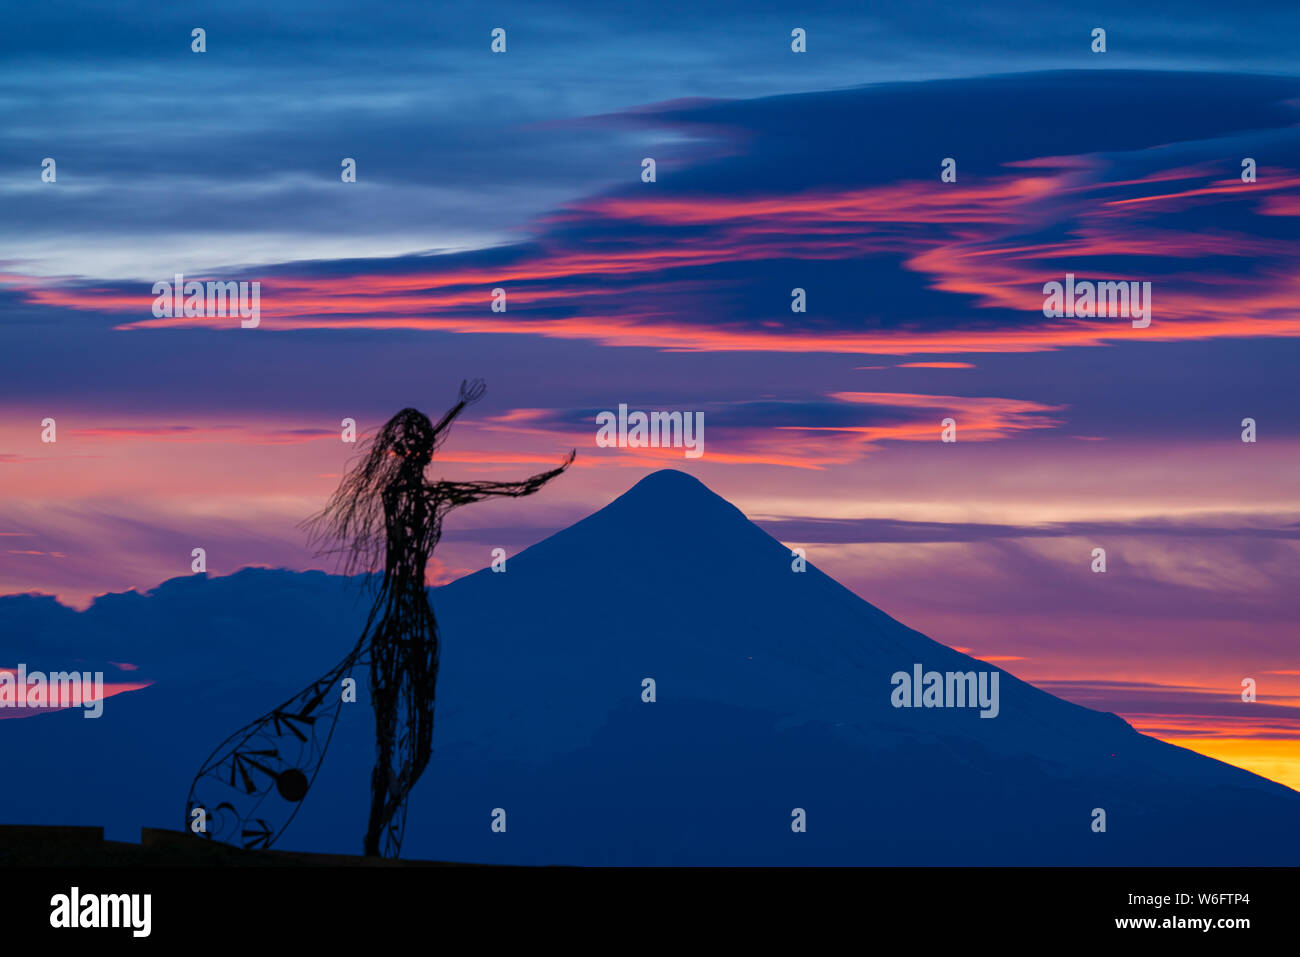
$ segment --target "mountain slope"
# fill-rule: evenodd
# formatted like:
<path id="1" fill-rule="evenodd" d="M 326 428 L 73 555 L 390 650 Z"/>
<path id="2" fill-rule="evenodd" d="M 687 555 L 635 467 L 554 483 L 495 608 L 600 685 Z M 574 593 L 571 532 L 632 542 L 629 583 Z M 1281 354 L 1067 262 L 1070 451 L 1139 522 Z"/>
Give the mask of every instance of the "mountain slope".
<path id="1" fill-rule="evenodd" d="M 958 863 L 1293 864 L 1300 859 L 1300 795 L 1257 776 L 1138 734 L 1120 719 L 1065 702 L 910 630 L 813 568 L 794 573 L 789 551 L 690 476 L 667 469 L 648 476 L 608 506 L 509 560 L 505 574 L 485 569 L 431 593 L 444 640 L 433 761 L 412 796 L 405 856 L 524 863 Z M 97 722 L 71 712 L 0 723 L 0 740 L 29 767 L 28 785 L 0 795 L 0 822 L 105 824 L 128 831 L 141 825 L 179 827 L 189 777 L 218 740 L 328 669 L 350 648 L 365 618 L 367 599 L 332 576 L 248 569 L 227 579 L 176 578 L 147 595 L 105 596 L 73 622 L 60 606 L 30 598 L 0 599 L 0 655 L 42 667 L 41 651 L 15 639 L 15 621 L 49 649 L 102 648 L 106 659 L 136 661 L 157 686 L 111 699 Z M 280 847 L 355 853 L 364 821 L 372 746 L 371 717 L 363 698 L 346 712 L 314 789 Z M 890 675 L 919 665 L 926 671 L 998 672 L 999 714 L 981 719 L 978 708 L 894 708 Z M 505 834 L 489 830 L 494 807 L 508 814 Z M 1091 831 L 1093 808 L 1106 809 L 1107 832 Z M 794 808 L 807 812 L 807 833 L 790 830 Z M 657 701 L 642 702 L 643 679 L 654 678 Z"/>

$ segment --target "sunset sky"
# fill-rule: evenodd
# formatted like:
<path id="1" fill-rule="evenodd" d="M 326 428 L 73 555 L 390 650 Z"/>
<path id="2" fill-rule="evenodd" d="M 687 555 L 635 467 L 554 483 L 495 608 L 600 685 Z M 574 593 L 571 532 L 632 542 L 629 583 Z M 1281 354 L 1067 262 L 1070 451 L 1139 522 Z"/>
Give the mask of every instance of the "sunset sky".
<path id="1" fill-rule="evenodd" d="M 620 12 L 601 4 L 570 4 L 557 16 L 518 2 L 483 13 L 424 4 L 235 4 L 179 9 L 129 3 L 72 17 L 33 5 L 10 11 L 0 53 L 0 595 L 40 590 L 72 605 L 190 573 L 191 548 L 205 547 L 210 575 L 250 566 L 321 568 L 296 524 L 323 506 L 355 448 L 339 440 L 345 416 L 369 432 L 404 405 L 441 415 L 466 377 L 486 378 L 489 393 L 454 430 L 430 477 L 520 479 L 578 452 L 574 469 L 534 498 L 478 505 L 450 518 L 433 564 L 439 584 L 486 565 L 495 546 L 514 552 L 598 509 L 657 467 L 687 470 L 822 569 L 903 623 L 1072 701 L 1119 714 L 1139 729 L 1300 788 L 1300 80 L 1293 45 L 1300 23 L 1295 4 L 1252 5 L 1230 20 L 1212 4 L 1187 4 L 1178 27 L 1120 3 L 1026 14 L 1016 6 L 819 4 L 816 14 L 762 1 L 715 11 L 672 1 Z M 618 407 L 704 412 L 704 454 L 596 447 L 595 416 Z M 261 325 L 245 330 L 234 318 L 154 318 L 152 285 L 185 278 L 261 282 Z M 1043 317 L 1043 285 L 1065 277 L 1151 282 L 1153 319 Z M 207 53 L 190 52 L 191 28 L 207 29 Z M 490 31 L 507 29 L 507 53 L 490 53 Z M 958 442 L 939 442 L 944 417 L 957 420 Z M 1107 29 L 1107 53 L 1090 52 L 1093 28 Z M 807 30 L 808 52 L 791 52 L 792 28 Z M 357 182 L 340 182 L 342 158 L 356 159 Z M 57 160 L 57 182 L 41 182 L 42 158 Z M 956 159 L 957 182 L 940 182 L 943 158 Z M 57 420 L 57 443 L 41 442 L 43 419 Z M 641 182 L 643 157 L 657 160 L 656 182 Z M 1257 421 L 1258 442 L 1241 441 L 1243 418 Z M 1107 573 L 1090 571 L 1096 547 L 1107 549 Z M 793 288 L 806 289 L 807 312 L 791 312 Z M 1245 677 L 1256 679 L 1258 701 L 1240 700 Z M 496 287 L 508 291 L 505 313 L 489 308 Z M 1245 157 L 1256 160 L 1257 181 L 1241 181 Z"/>

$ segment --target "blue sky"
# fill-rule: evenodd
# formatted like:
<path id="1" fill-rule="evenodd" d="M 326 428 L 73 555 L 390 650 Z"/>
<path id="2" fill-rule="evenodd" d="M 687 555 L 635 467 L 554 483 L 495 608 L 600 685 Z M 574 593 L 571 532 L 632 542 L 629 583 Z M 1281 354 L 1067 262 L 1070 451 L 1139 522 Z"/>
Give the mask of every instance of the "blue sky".
<path id="1" fill-rule="evenodd" d="M 330 493 L 351 450 L 337 440 L 344 415 L 368 430 L 405 405 L 440 413 L 464 376 L 485 376 L 490 393 L 444 450 L 448 477 L 507 478 L 547 468 L 577 446 L 577 466 L 536 500 L 486 507 L 450 524 L 435 563 L 439 582 L 486 564 L 489 546 L 522 548 L 612 499 L 652 467 L 686 468 L 868 600 L 936 639 L 1141 716 L 1144 697 L 1160 733 L 1233 739 L 1265 767 L 1261 742 L 1295 737 L 1300 720 L 1233 729 L 1205 699 L 1237 688 L 1242 674 L 1271 674 L 1275 706 L 1300 704 L 1294 646 L 1300 442 L 1294 373 L 1300 329 L 1300 84 L 1297 5 L 1179 5 L 1177 15 L 1131 3 L 1024 11 L 1019 4 L 591 5 L 56 4 L 8 11 L 0 55 L 0 592 L 46 591 L 72 602 L 189 573 L 189 549 L 205 542 L 218 575 L 249 565 L 319 567 L 295 525 Z M 698 463 L 594 446 L 594 414 L 619 406 L 704 411 L 707 453 Z M 1069 271 L 1153 282 L 1153 325 L 1043 319 L 1041 285 Z M 261 328 L 152 318 L 150 286 L 175 275 L 263 282 Z M 1103 541 L 1112 552 L 1109 577 L 1087 574 L 1087 554 Z M 962 442 L 940 446 L 938 421 L 958 417 Z M 509 287 L 510 312 L 490 313 L 489 291 Z M 41 444 L 39 422 L 59 419 L 58 445 Z M 1259 444 L 1239 441 L 1244 416 L 1259 421 Z M 958 158 L 958 182 L 939 182 L 942 157 Z M 507 54 L 490 53 L 490 30 L 507 29 Z M 790 312 L 791 288 L 807 289 L 808 312 Z M 1244 156 L 1258 160 L 1258 183 L 1239 180 Z M 341 158 L 357 159 L 357 183 L 340 182 Z M 644 156 L 659 161 L 656 183 L 639 181 Z M 207 53 L 190 52 L 191 28 L 207 30 Z M 808 53 L 790 52 L 792 28 L 807 30 Z M 57 184 L 40 181 L 42 158 L 57 159 Z M 1090 52 L 1093 28 L 1107 30 L 1107 52 Z M 1186 703 L 1176 722 L 1166 712 L 1171 693 Z"/>
<path id="2" fill-rule="evenodd" d="M 1225 17 L 1221 4 L 1181 4 L 1177 22 L 1126 3 L 1027 12 L 1015 4 L 802 5 L 662 3 L 638 6 L 505 4 L 441 8 L 425 3 L 235 4 L 25 4 L 10 11 L 0 47 L 0 103 L 7 121 L 0 142 L 1 195 L 8 211 L 0 230 L 0 258 L 30 274 L 146 278 L 169 272 L 178 258 L 210 268 L 293 259 L 388 255 L 507 242 L 534 217 L 574 197 L 621 182 L 652 142 L 661 152 L 688 149 L 687 139 L 588 118 L 681 98 L 751 98 L 879 83 L 1051 69 L 1121 69 L 1293 71 L 1300 14 L 1292 4 L 1251 5 Z M 52 203 L 30 171 L 45 156 L 56 157 L 63 188 Z M 358 188 L 340 195 L 337 168 L 343 155 L 358 159 Z M 508 29 L 508 54 L 491 55 L 488 34 L 496 25 Z M 808 30 L 808 54 L 792 55 L 788 35 L 795 25 Z M 1109 31 L 1105 55 L 1090 53 L 1090 31 L 1098 25 Z M 190 29 L 207 30 L 208 53 L 190 53 Z"/>

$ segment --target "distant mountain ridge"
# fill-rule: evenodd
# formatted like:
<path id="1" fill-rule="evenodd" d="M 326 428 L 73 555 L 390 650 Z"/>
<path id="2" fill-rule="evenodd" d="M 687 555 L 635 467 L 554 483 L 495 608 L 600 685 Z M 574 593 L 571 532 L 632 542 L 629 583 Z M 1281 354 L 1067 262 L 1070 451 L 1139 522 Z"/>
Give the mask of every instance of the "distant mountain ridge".
<path id="1" fill-rule="evenodd" d="M 647 476 L 608 506 L 509 559 L 504 574 L 485 569 L 430 592 L 444 638 L 433 761 L 412 795 L 404 853 L 411 857 L 503 863 L 610 864 L 1293 864 L 1300 860 L 1300 794 L 1247 772 L 1140 735 L 1119 718 L 1066 702 L 910 630 L 814 568 L 793 572 L 790 551 L 685 472 L 665 470 Z M 0 740 L 25 769 L 25 784 L 0 792 L 0 824 L 107 824 L 109 838 L 132 839 L 141 826 L 180 828 L 190 776 L 221 738 L 331 668 L 355 642 L 369 607 L 365 591 L 324 573 L 247 569 L 225 578 L 174 578 L 147 594 L 104 595 L 82 614 L 33 596 L 0 597 L 0 662 L 104 658 L 135 663 L 156 686 L 110 699 L 98 721 L 69 712 L 0 723 Z M 347 706 L 321 775 L 279 848 L 356 854 L 363 829 L 373 732 L 360 671 L 361 702 Z M 977 708 L 895 708 L 891 675 L 923 671 L 998 672 L 999 714 L 982 719 Z M 507 812 L 506 833 L 489 830 L 494 808 Z M 1106 832 L 1091 829 L 1096 807 L 1106 810 Z M 806 833 L 791 830 L 795 808 L 806 813 Z M 641 700 L 645 678 L 654 679 L 656 701 Z"/>

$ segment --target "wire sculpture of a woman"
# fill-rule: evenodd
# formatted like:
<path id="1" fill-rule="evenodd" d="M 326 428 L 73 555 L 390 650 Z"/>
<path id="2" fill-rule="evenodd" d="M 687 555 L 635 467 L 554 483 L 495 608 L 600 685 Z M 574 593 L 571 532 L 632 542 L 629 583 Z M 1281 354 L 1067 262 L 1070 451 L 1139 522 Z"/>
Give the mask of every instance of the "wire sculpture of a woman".
<path id="1" fill-rule="evenodd" d="M 347 473 L 325 509 L 306 523 L 313 541 L 333 543 L 321 553 L 340 553 L 345 573 L 372 572 L 383 559 L 383 575 L 365 627 L 355 647 L 339 665 L 291 699 L 233 734 L 209 757 L 192 784 L 187 807 L 187 827 L 198 834 L 250 848 L 269 848 L 293 819 L 317 773 L 341 710 L 343 680 L 357 663 L 369 663 L 369 688 L 376 721 L 376 761 L 371 778 L 371 807 L 363 844 L 367 856 L 398 857 L 404 830 L 407 796 L 430 760 L 440 644 L 438 626 L 426 592 L 426 564 L 440 537 L 443 517 L 450 509 L 492 496 L 518 497 L 532 494 L 566 470 L 576 456 L 572 450 L 560 467 L 519 482 L 429 482 L 423 475 L 457 415 L 485 394 L 483 382 L 461 384 L 459 400 L 436 425 L 420 411 L 408 407 L 397 414 L 371 439 L 360 462 Z"/>

